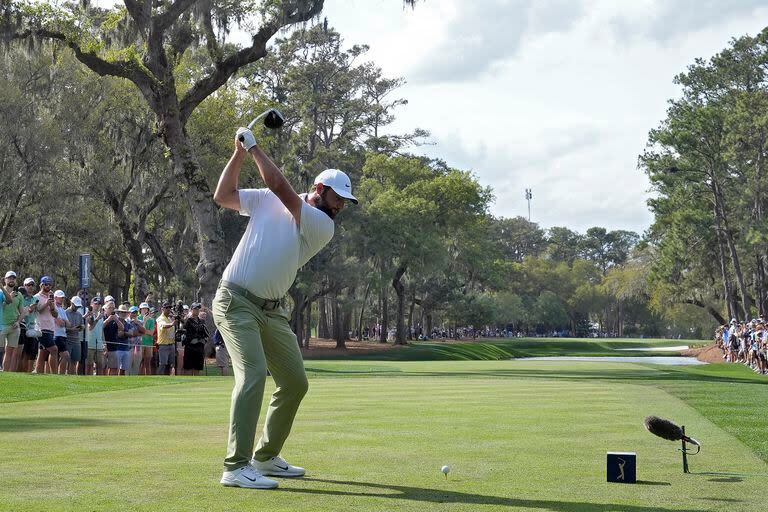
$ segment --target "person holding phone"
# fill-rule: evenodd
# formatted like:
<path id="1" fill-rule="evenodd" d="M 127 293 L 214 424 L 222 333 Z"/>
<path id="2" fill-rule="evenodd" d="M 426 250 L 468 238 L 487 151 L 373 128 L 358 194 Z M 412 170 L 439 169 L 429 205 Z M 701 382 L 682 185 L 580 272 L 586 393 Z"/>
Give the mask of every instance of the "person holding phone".
<path id="1" fill-rule="evenodd" d="M 39 340 L 39 352 L 34 372 L 40 374 L 45 373 L 46 369 L 51 373 L 56 373 L 58 369 L 59 355 L 59 351 L 55 341 L 54 331 L 55 329 L 55 321 L 58 316 L 58 312 L 54 300 L 52 289 L 54 281 L 51 277 L 46 275 L 41 278 L 40 283 L 40 290 L 35 296 L 38 300 L 37 304 L 35 308 L 37 313 L 37 322 L 41 332 Z"/>

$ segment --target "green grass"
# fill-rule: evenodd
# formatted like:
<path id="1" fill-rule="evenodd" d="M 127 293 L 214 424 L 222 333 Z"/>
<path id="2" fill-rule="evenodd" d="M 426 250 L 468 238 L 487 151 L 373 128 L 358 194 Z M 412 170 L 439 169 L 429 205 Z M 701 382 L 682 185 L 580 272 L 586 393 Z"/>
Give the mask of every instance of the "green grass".
<path id="1" fill-rule="evenodd" d="M 171 378 L 159 376 L 145 377 L 132 377 L 128 379 L 122 379 L 103 377 L 68 376 L 64 378 L 56 375 L 33 375 L 3 372 L 0 376 L 0 403 L 48 399 L 56 397 L 146 387 L 144 386 L 164 385 L 170 382 L 186 382 L 181 378 Z"/>
<path id="2" fill-rule="evenodd" d="M 708 343 L 701 340 L 675 340 L 608 338 L 604 339 L 556 338 L 522 338 L 502 339 L 497 338 L 457 343 L 450 343 L 434 341 L 426 342 L 415 342 L 406 346 L 393 348 L 385 352 L 354 354 L 353 359 L 370 360 L 400 361 L 469 360 L 502 360 L 517 357 L 558 356 L 661 355 L 675 355 L 675 353 L 661 353 L 648 351 L 617 351 L 617 349 L 670 347 L 685 345 L 693 346 Z M 349 355 L 337 355 L 333 354 L 313 355 L 310 349 L 306 359 L 318 360 L 337 359 L 341 358 L 348 359 Z"/>
<path id="3" fill-rule="evenodd" d="M 224 447 L 231 378 L 175 378 L 171 386 L 155 385 L 167 378 L 79 378 L 0 374 L 0 392 L 19 397 L 19 389 L 58 385 L 70 394 L 76 381 L 82 394 L 56 397 L 0 404 L 0 510 L 18 511 L 59 510 L 310 510 L 314 511 L 443 510 L 625 511 L 630 512 L 701 511 L 765 511 L 766 449 L 766 381 L 738 364 L 675 368 L 636 364 L 545 361 L 395 361 L 307 361 L 310 389 L 284 454 L 310 470 L 308 479 L 281 481 L 281 489 L 270 492 L 223 488 L 218 484 Z M 705 444 L 701 454 L 690 458 L 692 474 L 683 476 L 677 444 L 657 439 L 643 430 L 642 419 L 648 413 L 668 417 L 682 424 Z M 638 452 L 640 486 L 604 483 L 606 450 Z M 445 463 L 453 468 L 449 479 L 444 479 L 438 468 Z M 98 387 L 111 385 L 124 388 L 98 392 Z"/>

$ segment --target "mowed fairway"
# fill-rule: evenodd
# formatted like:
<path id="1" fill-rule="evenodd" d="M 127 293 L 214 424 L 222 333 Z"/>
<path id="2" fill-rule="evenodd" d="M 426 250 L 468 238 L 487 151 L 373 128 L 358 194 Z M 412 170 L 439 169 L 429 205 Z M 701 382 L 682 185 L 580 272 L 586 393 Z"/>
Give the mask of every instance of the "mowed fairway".
<path id="1" fill-rule="evenodd" d="M 284 455 L 289 461 L 308 467 L 308 478 L 282 481 L 279 491 L 260 491 L 226 488 L 219 485 L 232 380 L 224 378 L 196 378 L 181 383 L 0 404 L 0 509 L 18 511 L 63 510 L 224 510 L 228 511 L 449 510 L 642 511 L 766 511 L 768 467 L 751 448 L 698 412 L 688 403 L 668 392 L 724 387 L 738 394 L 767 390 L 762 383 L 726 383 L 697 372 L 681 374 L 667 368 L 635 364 L 508 361 L 415 362 L 307 361 L 311 387 Z M 672 418 L 705 444 L 701 454 L 689 459 L 693 474 L 683 475 L 678 444 L 657 439 L 645 431 L 641 422 L 648 413 Z M 639 485 L 605 483 L 605 452 L 637 451 Z M 452 468 L 447 480 L 439 470 L 446 463 Z M 22 377 L 29 386 L 35 386 L 35 376 Z"/>

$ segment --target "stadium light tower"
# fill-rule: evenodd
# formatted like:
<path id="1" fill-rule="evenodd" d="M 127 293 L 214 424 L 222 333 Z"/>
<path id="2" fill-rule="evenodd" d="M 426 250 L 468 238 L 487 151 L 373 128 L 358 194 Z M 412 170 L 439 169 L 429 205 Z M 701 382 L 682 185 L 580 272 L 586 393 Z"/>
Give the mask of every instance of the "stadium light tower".
<path id="1" fill-rule="evenodd" d="M 525 197 L 527 201 L 528 205 L 528 219 L 530 223 L 531 217 L 531 207 L 532 191 L 530 188 L 526 188 L 525 191 Z"/>

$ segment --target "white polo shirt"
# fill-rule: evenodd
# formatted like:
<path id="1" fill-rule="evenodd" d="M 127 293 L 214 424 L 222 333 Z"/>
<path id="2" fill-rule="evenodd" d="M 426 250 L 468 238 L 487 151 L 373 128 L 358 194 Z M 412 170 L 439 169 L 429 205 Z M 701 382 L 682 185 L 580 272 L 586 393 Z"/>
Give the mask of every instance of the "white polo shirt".
<path id="1" fill-rule="evenodd" d="M 306 195 L 302 193 L 301 227 L 297 226 L 293 217 L 277 196 L 268 189 L 239 189 L 240 214 L 250 217 L 246 230 L 221 278 L 242 287 L 259 297 L 272 300 L 282 298 L 293 283 L 298 270 L 330 241 L 334 233 L 334 222 L 328 215 L 304 201 Z"/>

